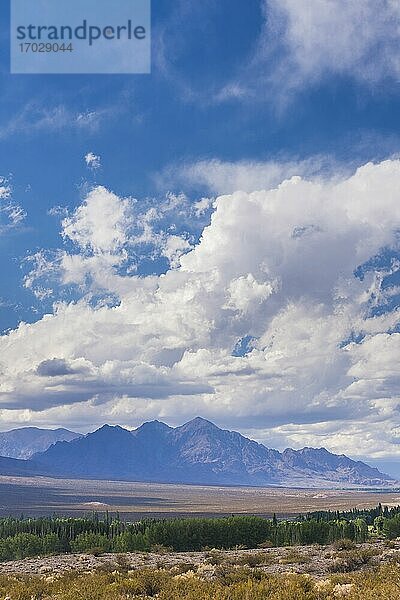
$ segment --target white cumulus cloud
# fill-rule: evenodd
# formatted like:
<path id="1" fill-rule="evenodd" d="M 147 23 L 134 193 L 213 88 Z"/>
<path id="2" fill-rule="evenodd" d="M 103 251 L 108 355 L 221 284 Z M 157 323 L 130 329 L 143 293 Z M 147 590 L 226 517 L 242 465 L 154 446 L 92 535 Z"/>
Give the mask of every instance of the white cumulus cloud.
<path id="1" fill-rule="evenodd" d="M 382 444 L 387 452 L 395 453 L 400 441 L 397 425 L 400 396 L 398 310 L 373 311 L 387 295 L 382 274 L 371 262 L 385 247 L 398 251 L 400 161 L 391 160 L 376 164 L 369 163 L 342 180 L 314 181 L 294 177 L 269 190 L 252 192 L 241 191 L 217 197 L 210 220 L 197 243 L 187 248 L 184 237 L 158 232 L 171 266 L 163 275 L 140 275 L 115 271 L 134 251 L 132 224 L 136 204 L 103 188 L 95 188 L 75 211 L 62 221 L 62 234 L 71 247 L 60 251 L 61 257 L 51 268 L 60 271 L 64 284 L 82 283 L 90 267 L 95 282 L 116 299 L 112 304 L 91 302 L 84 289 L 80 301 L 56 303 L 53 312 L 32 324 L 23 324 L 0 339 L 1 370 L 0 405 L 7 415 L 45 422 L 56 418 L 70 426 L 78 416 L 90 426 L 106 420 L 132 426 L 149 417 L 158 417 L 174 423 L 199 413 L 228 426 L 246 429 L 267 442 L 268 431 L 276 444 L 303 442 L 308 434 L 314 442 L 320 430 L 321 444 L 337 450 L 337 439 L 346 437 L 346 451 L 365 454 L 366 431 L 375 455 Z M 170 197 L 161 211 L 185 214 L 186 198 Z M 232 356 L 236 344 L 249 335 L 253 341 L 245 356 Z M 157 210 L 143 220 L 152 227 L 160 216 Z"/>

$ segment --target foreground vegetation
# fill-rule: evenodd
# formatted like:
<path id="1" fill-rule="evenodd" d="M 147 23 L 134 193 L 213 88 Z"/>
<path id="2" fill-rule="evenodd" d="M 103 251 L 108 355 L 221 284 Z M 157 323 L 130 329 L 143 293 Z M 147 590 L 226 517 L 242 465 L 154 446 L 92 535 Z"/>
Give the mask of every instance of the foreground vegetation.
<path id="1" fill-rule="evenodd" d="M 400 535 L 400 507 L 388 510 L 379 506 L 369 511 L 329 512 L 313 513 L 291 521 L 245 516 L 210 519 L 147 520 L 135 523 L 123 523 L 116 517 L 93 515 L 89 518 L 0 519 L 0 557 L 2 561 L 40 555 L 45 558 L 1 565 L 0 584 L 0 600 L 125 600 L 129 599 L 188 600 L 335 600 L 342 598 L 350 600 L 394 600 L 400 597 L 400 542 L 390 540 Z M 188 550 L 192 553 L 180 554 L 176 552 Z"/>
<path id="2" fill-rule="evenodd" d="M 246 568 L 217 568 L 211 579 L 206 566 L 201 566 L 196 570 L 181 570 L 176 567 L 169 569 L 146 569 L 138 571 L 125 571 L 122 565 L 111 573 L 101 572 L 86 574 L 47 575 L 34 577 L 0 576 L 0 597 L 12 600 L 123 600 L 133 598 L 167 600 L 334 600 L 341 597 L 350 600 L 393 600 L 400 597 L 400 566 L 395 564 L 382 567 L 373 572 L 347 575 L 333 575 L 324 579 L 317 580 L 308 575 L 291 574 L 281 575 L 269 575 L 257 570 Z"/>
<path id="3" fill-rule="evenodd" d="M 331 512 L 315 513 L 301 517 L 296 521 L 281 521 L 252 516 L 235 516 L 223 518 L 188 518 L 165 520 L 145 520 L 134 523 L 124 523 L 117 517 L 111 518 L 107 513 L 104 519 L 95 514 L 88 518 L 8 518 L 0 519 L 0 562 L 36 556 L 70 552 L 91 552 L 99 554 L 105 552 L 147 552 L 161 547 L 175 552 L 198 551 L 208 548 L 230 549 L 235 548 L 259 548 L 319 544 L 328 544 L 344 539 L 360 544 L 374 537 L 393 539 L 400 536 L 400 507 L 389 510 L 379 506 L 369 511 L 351 511 L 347 513 Z"/>

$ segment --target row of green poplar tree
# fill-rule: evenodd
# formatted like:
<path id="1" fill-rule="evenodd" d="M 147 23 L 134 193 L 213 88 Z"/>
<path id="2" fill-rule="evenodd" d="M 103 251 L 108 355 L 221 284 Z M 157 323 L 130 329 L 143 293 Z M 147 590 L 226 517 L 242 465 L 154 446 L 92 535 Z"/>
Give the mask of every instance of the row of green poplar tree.
<path id="1" fill-rule="evenodd" d="M 216 518 L 180 518 L 160 520 L 147 519 L 134 523 L 127 523 L 107 514 L 102 518 L 96 514 L 86 518 L 63 518 L 58 516 L 38 518 L 0 518 L 0 561 L 19 559 L 32 556 L 69 552 L 112 552 L 147 551 L 162 547 L 177 551 L 197 551 L 208 548 L 228 549 L 238 547 L 248 548 L 318 544 L 328 544 L 339 539 L 347 538 L 360 543 L 366 541 L 370 535 L 378 535 L 392 539 L 400 536 L 400 507 L 389 509 L 379 506 L 373 509 L 361 511 L 309 513 L 295 521 L 271 519 L 254 516 L 236 516 Z"/>

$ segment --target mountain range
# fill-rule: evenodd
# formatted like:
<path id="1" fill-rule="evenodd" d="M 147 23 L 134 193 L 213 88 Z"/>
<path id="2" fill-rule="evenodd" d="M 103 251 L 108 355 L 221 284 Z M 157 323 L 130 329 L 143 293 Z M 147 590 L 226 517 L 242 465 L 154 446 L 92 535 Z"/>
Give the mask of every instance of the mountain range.
<path id="1" fill-rule="evenodd" d="M 14 455 L 30 457 L 27 461 L 0 457 L 0 474 L 37 474 L 58 477 L 212 485 L 233 485 L 262 486 L 275 485 L 296 487 L 340 487 L 355 486 L 392 487 L 399 482 L 361 461 L 355 461 L 343 455 L 333 454 L 323 448 L 304 448 L 300 450 L 287 449 L 282 452 L 268 448 L 233 431 L 224 430 L 207 420 L 198 417 L 181 426 L 173 428 L 159 421 L 149 422 L 132 431 L 116 426 L 105 425 L 94 432 L 84 436 L 63 430 L 53 431 L 48 437 L 21 433 L 13 448 Z M 40 440 L 45 445 L 59 437 L 42 452 L 33 453 Z"/>
<path id="2" fill-rule="evenodd" d="M 15 429 L 5 432 L 0 432 L 0 457 L 5 457 L 21 459 L 29 459 L 33 454 L 46 451 L 50 446 L 58 441 L 70 441 L 82 435 L 62 428 L 56 429 L 42 429 L 34 427 L 22 427 L 24 428 Z"/>

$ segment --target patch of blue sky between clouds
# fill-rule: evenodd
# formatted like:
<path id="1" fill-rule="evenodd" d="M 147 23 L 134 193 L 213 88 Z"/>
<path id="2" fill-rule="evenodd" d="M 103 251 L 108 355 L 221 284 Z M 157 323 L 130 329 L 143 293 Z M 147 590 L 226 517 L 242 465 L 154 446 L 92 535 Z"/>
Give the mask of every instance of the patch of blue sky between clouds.
<path id="1" fill-rule="evenodd" d="M 379 316 L 398 310 L 400 305 L 400 248 L 384 248 L 376 255 L 370 258 L 367 262 L 360 266 L 355 271 L 355 277 L 362 280 L 369 274 L 374 274 L 375 278 L 375 285 L 368 302 L 370 317 Z"/>
<path id="2" fill-rule="evenodd" d="M 237 357 L 243 357 L 250 353 L 254 349 L 257 338 L 250 335 L 246 335 L 238 340 L 232 352 L 232 356 Z"/>

